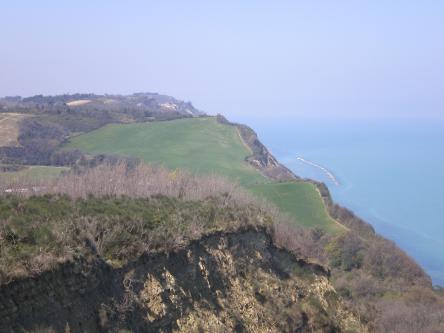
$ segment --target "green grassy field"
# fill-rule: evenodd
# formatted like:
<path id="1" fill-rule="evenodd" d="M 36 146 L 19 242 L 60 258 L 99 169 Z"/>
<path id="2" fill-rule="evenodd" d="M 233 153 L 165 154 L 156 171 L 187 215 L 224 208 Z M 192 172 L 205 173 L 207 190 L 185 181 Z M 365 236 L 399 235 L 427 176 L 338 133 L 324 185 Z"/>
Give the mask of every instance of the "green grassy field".
<path id="1" fill-rule="evenodd" d="M 23 178 L 32 180 L 37 179 L 46 179 L 58 176 L 64 171 L 68 170 L 70 169 L 65 167 L 43 166 L 30 166 L 23 170 L 12 172 L 0 172 L 0 179 L 11 179 L 18 178 L 23 179 Z"/>
<path id="2" fill-rule="evenodd" d="M 112 124 L 86 134 L 74 137 L 66 147 L 71 148 L 77 148 L 92 154 L 104 153 L 138 157 L 146 162 L 159 164 L 172 169 L 180 168 L 199 173 L 213 173 L 226 176 L 245 185 L 259 183 L 263 183 L 267 181 L 258 171 L 244 161 L 245 157 L 251 154 L 249 150 L 242 142 L 237 131 L 234 127 L 220 124 L 213 118 L 199 118 L 195 119 L 183 119 L 171 121 L 129 124 Z"/>
<path id="3" fill-rule="evenodd" d="M 293 217 L 298 224 L 310 227 L 316 226 L 328 230 L 337 230 L 337 224 L 328 216 L 319 193 L 312 184 L 300 182 L 294 183 L 272 183 L 264 177 L 255 169 L 245 162 L 245 157 L 251 154 L 249 148 L 245 146 L 235 127 L 220 124 L 213 118 L 184 119 L 161 122 L 109 125 L 89 133 L 72 138 L 66 148 L 77 148 L 87 153 L 96 154 L 102 153 L 138 157 L 146 162 L 159 164 L 172 169 L 179 168 L 198 173 L 213 173 L 225 176 L 237 181 L 255 194 L 264 197 L 274 203 L 284 212 Z"/>
<path id="4" fill-rule="evenodd" d="M 250 187 L 251 191 L 258 196 L 265 197 L 277 206 L 282 211 L 288 214 L 295 219 L 297 223 L 307 227 L 319 227 L 325 230 L 334 232 L 342 229 L 328 214 L 320 197 L 319 193 L 313 184 L 305 182 L 287 182 L 285 183 L 274 183 L 257 185 Z"/>

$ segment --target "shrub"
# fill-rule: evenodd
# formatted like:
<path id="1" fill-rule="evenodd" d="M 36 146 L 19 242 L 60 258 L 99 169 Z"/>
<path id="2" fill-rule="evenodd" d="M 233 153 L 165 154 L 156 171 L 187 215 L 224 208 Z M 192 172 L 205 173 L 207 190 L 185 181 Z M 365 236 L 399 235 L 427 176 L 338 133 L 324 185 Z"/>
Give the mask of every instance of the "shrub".
<path id="1" fill-rule="evenodd" d="M 179 171 L 171 171 L 139 164 L 130 167 L 124 162 L 112 164 L 103 164 L 80 173 L 70 173 L 52 181 L 29 183 L 17 181 L 13 184 L 3 184 L 3 192 L 0 204 L 0 283 L 13 276 L 37 274 L 59 262 L 80 255 L 84 256 L 97 255 L 110 262 L 121 264 L 144 253 L 156 251 L 173 251 L 186 245 L 191 240 L 196 239 L 207 233 L 221 230 L 228 231 L 251 226 L 263 226 L 271 230 L 272 221 L 279 217 L 276 209 L 248 194 L 236 184 L 214 176 L 198 177 Z M 14 194 L 5 194 L 5 188 L 15 189 Z"/>

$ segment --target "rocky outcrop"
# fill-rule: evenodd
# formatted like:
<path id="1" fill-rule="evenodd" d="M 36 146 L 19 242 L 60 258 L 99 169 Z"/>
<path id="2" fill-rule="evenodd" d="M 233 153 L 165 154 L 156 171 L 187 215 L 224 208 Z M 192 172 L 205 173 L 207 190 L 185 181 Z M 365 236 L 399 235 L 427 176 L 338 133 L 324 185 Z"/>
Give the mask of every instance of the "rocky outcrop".
<path id="1" fill-rule="evenodd" d="M 223 116 L 219 114 L 215 117 L 219 123 L 236 127 L 242 139 L 251 150 L 252 154 L 246 158 L 247 162 L 256 168 L 265 176 L 273 180 L 282 181 L 296 180 L 299 179 L 295 174 L 286 167 L 278 162 L 277 160 L 259 140 L 256 133 L 249 127 L 245 125 L 230 122 Z"/>
<path id="2" fill-rule="evenodd" d="M 33 277 L 15 281 L 0 287 L 0 332 L 117 332 L 121 331 L 144 332 L 327 332 L 364 331 L 357 319 L 346 310 L 329 281 L 329 273 L 324 267 L 299 259 L 292 254 L 273 245 L 271 238 L 264 230 L 249 229 L 232 233 L 219 233 L 207 236 L 174 253 L 144 256 L 122 268 L 115 268 L 95 257 L 62 264 L 55 269 Z"/>

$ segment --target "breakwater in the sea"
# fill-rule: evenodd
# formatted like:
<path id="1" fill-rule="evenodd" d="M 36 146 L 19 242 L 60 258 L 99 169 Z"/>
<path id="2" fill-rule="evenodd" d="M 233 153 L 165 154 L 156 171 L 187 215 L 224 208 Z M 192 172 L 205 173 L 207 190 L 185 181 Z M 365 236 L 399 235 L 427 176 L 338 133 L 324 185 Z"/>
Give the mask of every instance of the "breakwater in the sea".
<path id="1" fill-rule="evenodd" d="M 299 156 L 298 155 L 297 160 L 301 162 L 309 165 L 319 169 L 324 173 L 325 173 L 328 178 L 337 186 L 341 185 L 340 184 L 338 180 L 331 171 L 330 171 L 326 168 L 318 164 L 311 161 L 305 159 Z"/>

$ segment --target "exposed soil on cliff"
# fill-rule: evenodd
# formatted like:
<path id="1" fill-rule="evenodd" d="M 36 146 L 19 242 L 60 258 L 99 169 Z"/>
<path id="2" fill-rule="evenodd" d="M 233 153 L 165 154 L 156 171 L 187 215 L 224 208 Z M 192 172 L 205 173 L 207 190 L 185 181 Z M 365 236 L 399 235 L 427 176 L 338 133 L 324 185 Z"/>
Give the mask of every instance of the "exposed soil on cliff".
<path id="1" fill-rule="evenodd" d="M 288 252 L 275 247 L 267 233 L 262 230 L 249 229 L 231 233 L 217 233 L 193 242 L 185 248 L 173 253 L 143 256 L 121 268 L 113 268 L 94 255 L 63 264 L 34 278 L 17 280 L 0 288 L 0 332 L 40 332 L 44 331 L 65 332 L 241 332 L 344 332 L 352 329 L 362 331 L 356 318 L 346 310 L 328 280 L 329 272 L 321 266 L 299 259 Z"/>

